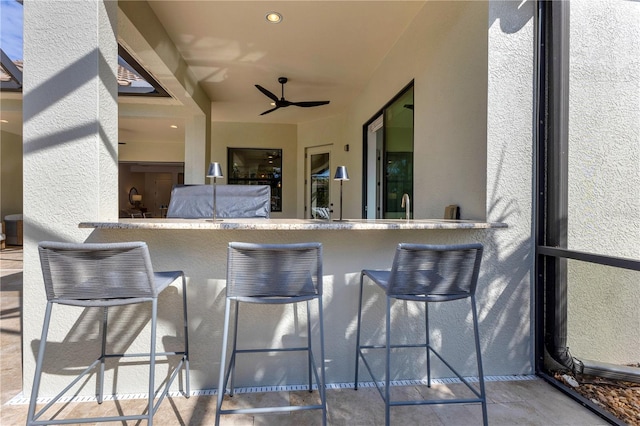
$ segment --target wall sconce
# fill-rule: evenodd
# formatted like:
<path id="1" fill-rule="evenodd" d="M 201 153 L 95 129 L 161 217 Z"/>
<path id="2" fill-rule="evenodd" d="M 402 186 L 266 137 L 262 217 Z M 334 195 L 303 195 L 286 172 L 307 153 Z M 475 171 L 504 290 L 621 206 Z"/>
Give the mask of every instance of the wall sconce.
<path id="1" fill-rule="evenodd" d="M 212 162 L 209 166 L 206 177 L 213 178 L 212 184 L 213 188 L 213 210 L 212 219 L 215 223 L 216 219 L 216 178 L 223 178 L 222 170 L 220 164 L 217 162 Z"/>
<path id="2" fill-rule="evenodd" d="M 347 181 L 350 179 L 349 178 L 346 166 L 338 166 L 336 170 L 336 172 L 334 176 L 334 180 L 336 180 L 340 181 L 340 205 L 339 210 L 340 212 L 339 221 L 342 221 L 342 207 L 343 189 L 342 184 L 343 186 L 343 181 Z"/>

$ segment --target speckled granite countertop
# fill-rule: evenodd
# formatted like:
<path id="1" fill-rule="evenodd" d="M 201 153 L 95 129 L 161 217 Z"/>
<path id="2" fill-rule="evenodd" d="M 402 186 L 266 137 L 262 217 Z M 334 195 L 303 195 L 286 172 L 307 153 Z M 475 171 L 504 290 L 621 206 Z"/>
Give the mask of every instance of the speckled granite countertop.
<path id="1" fill-rule="evenodd" d="M 409 230 L 477 229 L 506 228 L 508 224 L 502 223 L 494 223 L 460 220 L 428 219 L 414 219 L 410 220 L 398 219 L 373 220 L 359 219 L 346 219 L 342 221 L 333 221 L 301 219 L 219 219 L 215 222 L 205 219 L 120 219 L 116 222 L 83 222 L 79 224 L 80 228 L 117 229 L 136 229 L 213 230 L 392 230 L 396 229 Z"/>

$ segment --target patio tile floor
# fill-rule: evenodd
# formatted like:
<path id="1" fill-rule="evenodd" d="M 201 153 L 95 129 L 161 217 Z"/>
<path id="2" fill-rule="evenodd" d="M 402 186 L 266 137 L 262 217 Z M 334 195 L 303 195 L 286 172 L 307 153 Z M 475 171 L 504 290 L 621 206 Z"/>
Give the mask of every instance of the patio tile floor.
<path id="1" fill-rule="evenodd" d="M 492 381 L 486 382 L 489 421 L 490 425 L 607 425 L 607 422 L 540 379 L 532 380 Z M 0 252 L 0 425 L 25 425 L 27 404 L 8 404 L 22 391 L 21 364 L 22 249 L 10 246 Z M 327 393 L 328 425 L 384 425 L 384 406 L 375 388 L 360 388 L 357 392 L 352 389 L 329 389 Z M 460 425 L 481 424 L 481 406 L 475 405 L 395 407 L 391 409 L 391 423 L 413 425 Z M 215 417 L 216 396 L 193 396 L 188 399 L 181 396 L 172 396 L 163 401 L 153 420 L 156 425 L 213 425 Z M 320 425 L 322 420 L 318 410 L 283 414 L 222 416 L 221 425 Z M 106 401 L 101 405 L 91 402 L 60 404 L 61 416 L 98 416 L 102 414 L 113 415 L 122 409 L 128 413 L 142 412 L 145 400 Z M 303 403 L 317 396 L 303 391 L 237 394 L 233 399 L 233 405 L 251 405 L 276 401 Z M 431 390 L 423 386 L 400 386 L 392 388 L 395 394 L 408 396 L 433 392 L 457 392 L 464 384 L 434 385 Z"/>

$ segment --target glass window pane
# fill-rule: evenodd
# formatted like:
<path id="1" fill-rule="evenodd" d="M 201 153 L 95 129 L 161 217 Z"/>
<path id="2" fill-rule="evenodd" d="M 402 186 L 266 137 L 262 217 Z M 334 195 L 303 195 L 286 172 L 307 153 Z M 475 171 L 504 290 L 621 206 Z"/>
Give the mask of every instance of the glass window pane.
<path id="1" fill-rule="evenodd" d="M 148 94 L 155 93 L 156 89 L 135 71 L 135 70 L 125 59 L 118 55 L 118 89 L 120 94 Z"/>
<path id="2" fill-rule="evenodd" d="M 330 163 L 330 153 L 321 153 L 319 154 L 312 154 L 310 160 L 311 172 L 310 181 L 310 217 L 314 219 L 329 219 L 330 201 Z"/>
<path id="3" fill-rule="evenodd" d="M 640 255 L 640 63 L 640 8 L 638 2 L 628 1 L 600 0 L 596 1 L 571 1 L 570 7 L 569 116 L 568 181 L 568 249 L 638 259 Z"/>
<path id="4" fill-rule="evenodd" d="M 282 149 L 236 148 L 228 148 L 228 184 L 257 185 L 270 185 L 271 189 L 271 212 L 282 212 Z"/>
<path id="5" fill-rule="evenodd" d="M 384 111 L 384 144 L 385 150 L 384 163 L 385 173 L 383 186 L 384 190 L 384 218 L 404 218 L 405 210 L 402 206 L 402 198 L 405 193 L 409 195 L 410 199 L 413 199 L 413 111 L 414 101 L 412 86 Z"/>

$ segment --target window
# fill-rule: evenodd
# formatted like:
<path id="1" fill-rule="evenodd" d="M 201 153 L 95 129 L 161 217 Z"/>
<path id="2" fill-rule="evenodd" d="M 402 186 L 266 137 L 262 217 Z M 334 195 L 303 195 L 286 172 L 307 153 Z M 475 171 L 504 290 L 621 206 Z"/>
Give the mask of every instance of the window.
<path id="1" fill-rule="evenodd" d="M 119 95 L 134 96 L 149 96 L 168 97 L 170 96 L 160 85 L 122 46 L 118 45 L 118 91 Z"/>
<path id="2" fill-rule="evenodd" d="M 363 217 L 370 219 L 383 218 L 405 218 L 405 210 L 402 204 L 403 195 L 407 194 L 413 200 L 413 168 L 414 106 L 413 81 L 407 86 L 364 126 L 364 172 Z M 409 202 L 410 207 L 414 204 Z"/>
<path id="3" fill-rule="evenodd" d="M 234 148 L 228 148 L 228 183 L 233 184 L 256 185 L 269 185 L 271 188 L 271 212 L 282 212 L 282 149 Z"/>

